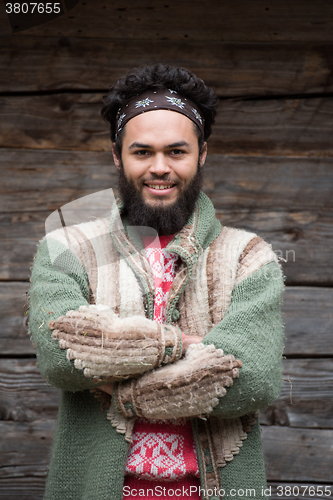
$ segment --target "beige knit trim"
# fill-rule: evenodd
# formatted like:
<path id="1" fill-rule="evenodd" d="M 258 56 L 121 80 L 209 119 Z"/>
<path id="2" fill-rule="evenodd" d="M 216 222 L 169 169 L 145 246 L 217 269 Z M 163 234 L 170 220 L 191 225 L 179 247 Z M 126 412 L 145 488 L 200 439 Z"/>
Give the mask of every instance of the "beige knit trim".
<path id="1" fill-rule="evenodd" d="M 204 253 L 200 256 L 194 269 L 191 277 L 184 291 L 179 300 L 179 306 L 180 316 L 179 325 L 180 329 L 190 335 L 195 335 L 203 337 L 212 327 L 208 296 L 207 275 L 206 268 L 207 262 L 207 258 L 209 254 L 209 248 L 207 248 Z"/>
<path id="2" fill-rule="evenodd" d="M 120 300 L 117 283 L 119 276 L 119 253 L 114 246 L 111 238 L 109 234 L 109 222 L 108 218 L 104 218 L 85 224 L 81 229 L 89 239 L 94 249 L 97 263 L 97 281 L 96 304 L 104 304 L 116 312 L 118 312 Z"/>
<path id="3" fill-rule="evenodd" d="M 218 467 L 225 467 L 227 461 L 231 461 L 236 454 L 238 454 L 243 441 L 247 438 L 247 434 L 243 429 L 242 423 L 240 418 L 230 419 L 224 419 L 212 418 L 210 421 L 211 431 L 214 438 L 214 444 Z"/>
<path id="4" fill-rule="evenodd" d="M 109 234 L 109 218 L 105 218 L 56 230 L 49 234 L 48 237 L 55 239 L 68 248 L 80 261 L 85 268 L 88 276 L 89 284 L 94 300 L 90 301 L 98 304 L 103 304 L 118 312 L 120 299 L 118 289 L 118 279 L 119 253 L 115 248 Z"/>
<path id="5" fill-rule="evenodd" d="M 114 238 L 121 249 L 123 253 L 131 264 L 145 280 L 147 284 L 152 297 L 154 296 L 154 279 L 152 271 L 144 252 L 137 248 L 131 240 L 127 235 L 123 228 L 118 229 L 112 233 Z"/>
<path id="6" fill-rule="evenodd" d="M 80 259 L 82 263 L 86 269 L 88 277 L 90 292 L 90 303 L 96 303 L 97 287 L 97 279 L 98 267 L 96 258 L 92 243 L 91 243 L 82 230 L 80 230 L 79 226 L 72 226 L 69 230 L 74 237 L 76 237 L 78 246 L 80 249 Z"/>
<path id="7" fill-rule="evenodd" d="M 136 418 L 127 418 L 122 415 L 117 411 L 114 398 L 112 398 L 108 413 L 107 414 L 107 419 L 110 420 L 112 427 L 116 428 L 117 433 L 124 434 L 125 436 L 125 440 L 130 443 L 132 442 L 134 423 L 135 425 Z"/>
<path id="8" fill-rule="evenodd" d="M 246 246 L 256 235 L 252 233 L 232 228 L 223 227 L 220 234 L 209 248 L 210 250 L 207 261 L 208 286 L 210 311 L 213 325 L 218 324 L 223 318 L 230 304 L 232 291 L 235 285 L 239 260 Z"/>
<path id="9" fill-rule="evenodd" d="M 238 454 L 248 433 L 258 417 L 258 413 L 243 416 L 243 417 L 231 419 L 223 419 L 212 417 L 204 421 L 196 419 L 196 427 L 199 446 L 199 452 L 203 468 L 204 490 L 216 488 L 217 492 L 221 488 L 220 481 L 219 468 L 225 467 L 228 461 L 233 460 L 234 456 Z M 207 472 L 207 466 L 213 467 L 213 472 Z"/>
<path id="10" fill-rule="evenodd" d="M 134 316 L 145 316 L 143 305 L 142 294 L 138 281 L 133 271 L 127 263 L 125 259 L 121 258 L 119 262 L 119 282 L 115 285 L 119 287 L 120 295 L 120 308 L 119 315 L 123 318 Z"/>
<path id="11" fill-rule="evenodd" d="M 272 249 L 272 246 L 260 238 L 257 237 L 250 241 L 243 253 L 240 259 L 238 272 L 236 277 L 235 284 L 236 285 L 267 264 L 273 261 L 279 264 L 277 256 Z"/>

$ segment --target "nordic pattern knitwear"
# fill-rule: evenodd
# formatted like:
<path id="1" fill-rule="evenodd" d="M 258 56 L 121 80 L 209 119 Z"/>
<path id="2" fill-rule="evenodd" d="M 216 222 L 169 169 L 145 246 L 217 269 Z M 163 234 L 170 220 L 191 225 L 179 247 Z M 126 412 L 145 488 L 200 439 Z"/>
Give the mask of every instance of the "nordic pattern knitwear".
<path id="1" fill-rule="evenodd" d="M 171 421 L 153 421 L 144 419 L 140 419 L 134 429 L 134 434 L 127 461 L 126 468 L 126 474 L 134 475 L 137 477 L 153 480 L 162 479 L 166 481 L 172 481 L 180 479 L 186 476 L 195 476 L 199 477 L 199 473 L 191 425 L 189 421 L 178 420 L 176 424 Z"/>
<path id="2" fill-rule="evenodd" d="M 65 274 L 53 267 L 47 242 L 43 240 L 38 249 L 31 277 L 29 330 L 36 347 L 39 369 L 48 382 L 63 389 L 53 447 L 45 496 L 45 500 L 111 500 L 121 500 L 128 446 L 124 436 L 111 426 L 97 399 L 88 391 L 97 385 L 80 370 L 76 369 L 72 360 L 68 360 L 65 349 L 61 349 L 48 326 L 49 321 L 89 303 L 92 294 L 88 277 L 90 272 L 78 257 L 67 250 L 62 243 L 53 239 L 52 248 L 60 253 L 71 273 Z M 232 354 L 243 362 L 239 377 L 221 398 L 206 421 L 194 418 L 192 422 L 200 470 L 201 486 L 209 485 L 217 470 L 222 488 L 255 488 L 255 500 L 263 499 L 262 489 L 266 484 L 258 420 L 252 427 L 236 456 L 223 467 L 214 453 L 213 443 L 203 441 L 205 427 L 215 420 L 223 427 L 224 420 L 242 416 L 272 403 L 279 393 L 282 380 L 281 356 L 283 341 L 283 330 L 281 318 L 281 300 L 283 285 L 281 272 L 268 245 L 255 255 L 241 256 L 250 240 L 239 246 L 239 238 L 249 233 L 233 232 L 236 249 L 230 239 L 223 256 L 223 265 L 228 264 L 228 256 L 239 255 L 239 260 L 236 264 L 242 274 L 242 280 L 236 275 L 228 307 L 219 323 L 193 318 L 194 325 L 203 324 L 207 331 L 203 342 L 223 349 L 225 354 Z M 168 245 L 168 251 L 178 253 L 185 262 L 175 277 L 169 297 L 166 314 L 168 323 L 172 322 L 176 304 L 181 316 L 176 322 L 185 333 L 189 333 L 187 315 L 182 312 L 179 301 L 187 302 L 198 291 L 191 279 L 196 274 L 204 295 L 212 283 L 217 287 L 223 284 L 210 280 L 212 268 L 214 273 L 220 266 L 211 267 L 210 255 L 214 255 L 212 244 L 221 233 L 221 226 L 215 218 L 213 206 L 205 195 L 201 193 L 196 208 L 187 225 Z M 99 286 L 98 296 L 106 300 L 112 295 L 116 304 L 118 295 Z M 248 274 L 243 274 L 242 261 L 251 256 L 247 264 Z M 269 261 L 264 264 L 261 258 L 270 253 Z M 187 297 L 183 292 L 194 285 Z M 133 271 L 144 286 L 144 282 L 137 272 Z M 206 265 L 207 279 L 201 271 Z M 152 308 L 148 308 L 148 317 L 152 318 Z M 232 232 L 224 231 L 226 237 Z M 260 261 L 259 267 L 254 263 Z"/>
<path id="3" fill-rule="evenodd" d="M 188 475 L 199 475 L 199 472 L 195 450 L 191 424 L 189 420 L 167 421 L 156 421 L 152 422 L 146 419 L 138 419 L 134 426 L 133 437 L 126 466 L 126 473 L 142 478 L 153 479 L 161 478 L 171 480 L 177 480 Z M 170 254 L 164 250 L 174 235 L 160 236 L 157 245 L 155 238 L 143 238 L 147 258 L 153 272 L 155 284 L 154 311 L 154 322 L 161 323 L 165 321 L 165 316 L 164 312 L 167 299 L 176 271 L 179 266 L 177 262 L 179 258 L 177 254 Z"/>
<path id="4" fill-rule="evenodd" d="M 143 238 L 143 242 L 145 247 L 145 253 L 153 273 L 155 286 L 154 305 L 154 321 L 161 324 L 165 322 L 165 308 L 168 295 L 177 270 L 179 266 L 179 256 L 174 253 L 169 253 L 165 250 L 167 245 L 173 239 L 173 235 L 159 236 L 159 245 L 155 245 L 155 238 Z"/>

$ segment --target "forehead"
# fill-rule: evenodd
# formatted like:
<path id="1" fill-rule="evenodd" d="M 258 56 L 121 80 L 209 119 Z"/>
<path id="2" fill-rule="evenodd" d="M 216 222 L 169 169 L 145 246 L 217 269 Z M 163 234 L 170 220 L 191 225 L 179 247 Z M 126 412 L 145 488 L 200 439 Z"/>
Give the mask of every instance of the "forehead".
<path id="1" fill-rule="evenodd" d="M 189 118 L 182 114 L 171 110 L 155 110 L 142 113 L 129 120 L 124 129 L 123 142 L 123 146 L 128 146 L 133 142 L 138 142 L 155 146 L 171 144 L 175 142 L 184 141 L 191 143 L 197 143 L 198 139 L 197 127 Z"/>

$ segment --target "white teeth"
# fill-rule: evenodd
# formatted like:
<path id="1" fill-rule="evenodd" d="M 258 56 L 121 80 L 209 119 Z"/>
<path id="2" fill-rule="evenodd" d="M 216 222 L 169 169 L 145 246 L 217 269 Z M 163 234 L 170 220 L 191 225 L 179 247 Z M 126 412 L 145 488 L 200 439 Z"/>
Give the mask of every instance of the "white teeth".
<path id="1" fill-rule="evenodd" d="M 161 190 L 164 189 L 168 189 L 172 187 L 172 185 L 150 185 L 148 184 L 149 187 L 153 189 Z"/>

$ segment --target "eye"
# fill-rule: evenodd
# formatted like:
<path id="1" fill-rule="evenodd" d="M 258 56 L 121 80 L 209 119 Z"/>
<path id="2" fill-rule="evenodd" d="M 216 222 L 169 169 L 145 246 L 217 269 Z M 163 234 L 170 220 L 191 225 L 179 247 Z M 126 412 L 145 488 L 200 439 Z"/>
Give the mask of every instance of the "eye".
<path id="1" fill-rule="evenodd" d="M 149 154 L 149 151 L 147 150 L 138 150 L 134 152 L 134 154 L 140 156 L 144 156 Z"/>
<path id="2" fill-rule="evenodd" d="M 181 155 L 185 153 L 185 151 L 180 149 L 173 149 L 171 152 L 172 155 L 177 156 Z"/>

